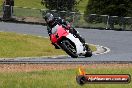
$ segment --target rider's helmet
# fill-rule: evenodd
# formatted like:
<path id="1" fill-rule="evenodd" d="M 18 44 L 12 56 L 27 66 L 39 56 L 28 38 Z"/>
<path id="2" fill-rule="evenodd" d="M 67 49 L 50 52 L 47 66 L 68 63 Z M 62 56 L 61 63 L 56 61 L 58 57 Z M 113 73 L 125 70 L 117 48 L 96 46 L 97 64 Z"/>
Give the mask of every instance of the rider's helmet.
<path id="1" fill-rule="evenodd" d="M 44 18 L 47 24 L 48 23 L 52 23 L 54 20 L 54 16 L 50 13 L 46 13 L 46 16 L 45 14 Z"/>

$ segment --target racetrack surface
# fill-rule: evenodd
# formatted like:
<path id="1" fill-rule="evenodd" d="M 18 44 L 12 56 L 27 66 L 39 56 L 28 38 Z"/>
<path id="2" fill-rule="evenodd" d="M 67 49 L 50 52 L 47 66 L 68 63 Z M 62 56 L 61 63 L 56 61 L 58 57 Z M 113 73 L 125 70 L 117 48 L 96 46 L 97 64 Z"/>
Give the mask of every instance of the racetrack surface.
<path id="1" fill-rule="evenodd" d="M 76 28 L 85 39 L 86 41 L 87 42 L 92 44 L 104 46 L 110 48 L 111 51 L 105 54 L 97 55 L 93 55 L 92 57 L 84 58 L 83 57 L 77 58 L 76 59 L 72 58 L 66 56 L 57 58 L 58 57 L 50 58 L 42 57 L 26 59 L 22 58 L 16 58 L 10 60 L 13 61 L 11 60 L 15 61 L 14 60 L 17 62 L 18 61 L 26 62 L 24 61 L 35 62 L 58 62 L 56 63 L 63 62 L 72 62 L 70 63 L 79 62 L 86 62 L 93 61 L 91 62 L 98 61 L 106 61 L 110 62 L 119 61 L 124 61 L 131 62 L 132 60 L 132 32 L 130 31 L 122 31 L 104 30 L 90 29 Z M 45 26 L 39 25 L 22 24 L 10 23 L 0 22 L 0 31 L 11 32 L 13 32 L 25 34 L 29 34 L 39 36 L 48 37 L 47 31 Z"/>

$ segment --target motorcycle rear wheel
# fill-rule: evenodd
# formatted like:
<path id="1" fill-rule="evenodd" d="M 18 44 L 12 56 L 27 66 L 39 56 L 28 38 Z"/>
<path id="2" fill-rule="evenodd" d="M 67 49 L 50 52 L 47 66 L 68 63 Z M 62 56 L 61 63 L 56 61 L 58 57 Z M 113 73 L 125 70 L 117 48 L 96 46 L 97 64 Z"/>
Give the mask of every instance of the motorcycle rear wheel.
<path id="1" fill-rule="evenodd" d="M 92 51 L 89 47 L 88 45 L 85 45 L 87 51 L 85 55 L 85 57 L 91 57 L 92 55 Z"/>

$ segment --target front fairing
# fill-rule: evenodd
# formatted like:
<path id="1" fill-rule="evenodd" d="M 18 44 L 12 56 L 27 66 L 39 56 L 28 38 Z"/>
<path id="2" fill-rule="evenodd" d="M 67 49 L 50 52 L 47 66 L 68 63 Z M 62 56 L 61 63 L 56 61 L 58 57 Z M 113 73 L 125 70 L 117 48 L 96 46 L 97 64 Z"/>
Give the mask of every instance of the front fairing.
<path id="1" fill-rule="evenodd" d="M 61 37 L 66 37 L 68 35 L 68 31 L 64 29 L 61 25 L 57 25 L 53 28 L 52 29 L 51 39 L 52 43 L 58 43 L 58 41 L 59 41 L 63 38 Z"/>

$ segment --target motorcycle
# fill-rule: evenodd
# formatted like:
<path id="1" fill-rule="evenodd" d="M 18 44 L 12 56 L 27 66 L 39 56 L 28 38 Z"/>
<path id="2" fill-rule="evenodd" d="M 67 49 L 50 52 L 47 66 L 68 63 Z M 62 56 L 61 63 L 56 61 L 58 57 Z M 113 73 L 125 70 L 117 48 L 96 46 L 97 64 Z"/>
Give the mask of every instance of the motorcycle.
<path id="1" fill-rule="evenodd" d="M 88 45 L 85 44 L 85 45 L 81 43 L 79 39 L 75 36 L 68 31 L 70 30 L 68 30 L 64 27 L 62 26 L 64 25 L 58 25 L 58 24 L 52 28 L 52 34 L 50 35 L 51 41 L 53 44 L 57 46 L 63 50 L 69 55 L 73 58 L 77 58 L 79 56 L 91 57 L 92 56 L 92 52 Z"/>

